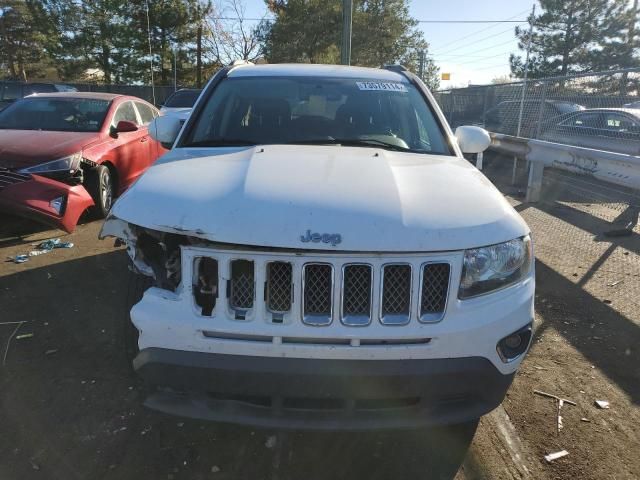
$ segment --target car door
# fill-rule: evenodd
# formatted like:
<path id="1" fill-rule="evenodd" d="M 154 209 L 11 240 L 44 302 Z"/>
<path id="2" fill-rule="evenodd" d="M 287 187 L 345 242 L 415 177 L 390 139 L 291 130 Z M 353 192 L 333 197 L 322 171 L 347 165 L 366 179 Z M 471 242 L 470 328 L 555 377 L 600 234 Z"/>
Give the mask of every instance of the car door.
<path id="1" fill-rule="evenodd" d="M 541 136 L 543 140 L 559 143 L 591 148 L 597 148 L 599 128 L 602 124 L 602 114 L 598 111 L 586 111 L 571 115 L 567 118 L 563 117 L 555 124 L 544 130 Z"/>
<path id="2" fill-rule="evenodd" d="M 599 133 L 600 139 L 598 149 L 634 155 L 640 154 L 640 121 L 635 117 L 623 112 L 611 111 L 603 113 L 603 119 L 602 126 Z"/>
<path id="3" fill-rule="evenodd" d="M 162 147 L 160 143 L 154 140 L 148 133 L 148 126 L 151 121 L 159 115 L 159 112 L 156 108 L 145 102 L 140 101 L 136 101 L 135 104 L 142 126 L 147 133 L 147 137 L 146 145 L 147 153 L 146 164 L 142 165 L 142 173 L 152 164 L 153 164 L 158 157 L 168 151 Z"/>
<path id="4" fill-rule="evenodd" d="M 146 128 L 140 128 L 132 132 L 115 132 L 118 122 L 124 120 L 132 122 L 141 127 L 141 123 L 134 105 L 133 101 L 127 100 L 116 107 L 110 125 L 112 133 L 112 148 L 110 149 L 109 158 L 115 165 L 118 175 L 118 187 L 119 193 L 125 190 L 144 170 L 149 163 L 147 145 L 149 138 Z"/>

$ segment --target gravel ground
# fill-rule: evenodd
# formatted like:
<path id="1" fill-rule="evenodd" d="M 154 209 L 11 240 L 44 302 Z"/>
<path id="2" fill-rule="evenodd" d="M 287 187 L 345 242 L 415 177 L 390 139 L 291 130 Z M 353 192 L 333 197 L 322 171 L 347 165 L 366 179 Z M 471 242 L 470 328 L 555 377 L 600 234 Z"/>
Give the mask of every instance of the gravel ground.
<path id="1" fill-rule="evenodd" d="M 20 265 L 9 262 L 0 263 L 0 322 L 23 322 L 17 334 L 33 333 L 33 338 L 11 339 L 4 366 L 0 366 L 0 426 L 0 479 L 184 479 L 415 479 L 447 478 L 459 480 L 482 479 L 640 479 L 640 312 L 640 242 L 637 231 L 631 236 L 613 239 L 601 235 L 626 209 L 626 204 L 584 193 L 603 186 L 568 185 L 550 175 L 547 202 L 530 207 L 510 198 L 532 228 L 536 246 L 537 266 L 536 335 L 533 346 L 501 408 L 482 419 L 474 437 L 472 429 L 447 429 L 375 434 L 317 434 L 268 431 L 184 420 L 145 410 L 141 405 L 145 392 L 126 367 L 119 319 L 124 315 L 126 254 L 111 241 L 97 241 L 99 222 L 81 224 L 74 234 L 67 236 L 12 217 L 0 217 L 0 254 L 4 258 L 29 251 L 31 243 L 58 236 L 75 243 L 75 248 L 57 250 Z M 534 388 L 574 401 L 577 405 L 563 405 L 563 430 L 557 431 L 557 403 L 533 393 Z M 2 355 L 16 325 L 0 325 L 0 345 Z M 545 454 L 565 449 L 569 455 L 548 465 L 543 459 Z M 594 405 L 594 400 L 609 400 L 611 408 L 603 411 Z"/>

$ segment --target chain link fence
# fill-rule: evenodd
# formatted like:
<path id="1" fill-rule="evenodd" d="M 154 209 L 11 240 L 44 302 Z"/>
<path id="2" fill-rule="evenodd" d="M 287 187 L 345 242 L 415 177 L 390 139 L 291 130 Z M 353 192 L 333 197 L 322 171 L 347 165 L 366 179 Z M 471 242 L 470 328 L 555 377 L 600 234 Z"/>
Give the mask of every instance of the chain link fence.
<path id="1" fill-rule="evenodd" d="M 435 96 L 450 124 L 454 128 L 460 125 L 480 125 L 492 132 L 537 139 L 640 156 L 640 68 L 632 69 L 530 80 L 526 83 L 519 82 L 436 91 Z"/>
<path id="2" fill-rule="evenodd" d="M 640 68 L 531 80 L 526 83 L 519 82 L 436 91 L 435 96 L 452 128 L 462 125 L 480 125 L 492 132 L 636 156 L 640 156 Z M 611 223 L 608 231 L 625 233 L 640 232 L 637 225 L 640 196 L 638 189 L 622 187 L 590 177 L 556 169 L 546 169 L 543 180 L 542 203 L 574 209 Z M 494 161 L 489 154 L 484 173 L 506 193 L 516 195 L 522 194 L 527 182 L 528 162 Z"/>

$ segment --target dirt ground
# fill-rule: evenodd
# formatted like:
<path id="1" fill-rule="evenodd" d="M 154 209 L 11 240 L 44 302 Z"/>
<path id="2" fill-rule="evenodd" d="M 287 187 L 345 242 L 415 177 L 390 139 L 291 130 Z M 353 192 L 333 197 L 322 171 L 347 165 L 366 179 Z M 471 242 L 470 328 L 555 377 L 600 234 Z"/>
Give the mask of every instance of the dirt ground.
<path id="1" fill-rule="evenodd" d="M 185 420 L 145 410 L 141 405 L 146 391 L 128 371 L 123 351 L 121 326 L 126 289 L 126 253 L 111 240 L 98 241 L 99 221 L 81 224 L 73 235 L 43 229 L 31 223 L 8 216 L 0 217 L 0 255 L 3 259 L 30 251 L 32 243 L 59 236 L 76 246 L 36 257 L 24 264 L 0 262 L 0 322 L 23 322 L 16 335 L 32 333 L 34 337 L 9 340 L 17 324 L 0 325 L 0 354 L 7 356 L 0 368 L 0 479 L 263 479 L 268 480 L 375 479 L 586 479 L 640 479 L 640 240 L 637 230 L 629 237 L 609 238 L 601 235 L 622 212 L 625 205 L 593 200 L 594 185 L 575 184 L 570 188 L 553 181 L 547 186 L 547 202 L 534 205 L 520 204 L 516 194 L 511 200 L 533 230 L 537 260 L 536 334 L 533 345 L 502 406 L 483 419 L 474 435 L 473 428 L 362 434 L 342 434 L 269 431 Z M 558 433 L 556 402 L 533 393 L 534 388 L 572 400 L 577 406 L 565 404 L 561 410 L 564 428 Z M 564 449 L 570 454 L 549 464 L 542 457 Z M 609 400 L 611 409 L 597 409 L 594 400 Z"/>

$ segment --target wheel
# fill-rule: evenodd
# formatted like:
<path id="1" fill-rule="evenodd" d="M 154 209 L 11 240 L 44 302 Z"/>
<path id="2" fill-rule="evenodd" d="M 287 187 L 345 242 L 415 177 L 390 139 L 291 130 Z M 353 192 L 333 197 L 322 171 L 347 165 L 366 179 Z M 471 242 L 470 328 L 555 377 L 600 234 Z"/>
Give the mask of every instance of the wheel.
<path id="1" fill-rule="evenodd" d="M 112 205 L 114 193 L 114 183 L 109 168 L 103 165 L 99 165 L 86 172 L 84 183 L 85 187 L 93 199 L 95 204 L 94 211 L 98 218 L 105 218 L 109 212 Z"/>
<path id="2" fill-rule="evenodd" d="M 139 333 L 137 329 L 133 324 L 130 317 L 130 312 L 133 306 L 141 300 L 144 293 L 148 288 L 152 286 L 153 282 L 153 278 L 129 270 L 128 274 L 129 276 L 127 284 L 128 285 L 125 306 L 122 318 L 122 329 L 123 335 L 122 344 L 124 348 L 125 356 L 128 364 L 131 369 L 133 360 L 139 351 L 138 344 Z"/>

